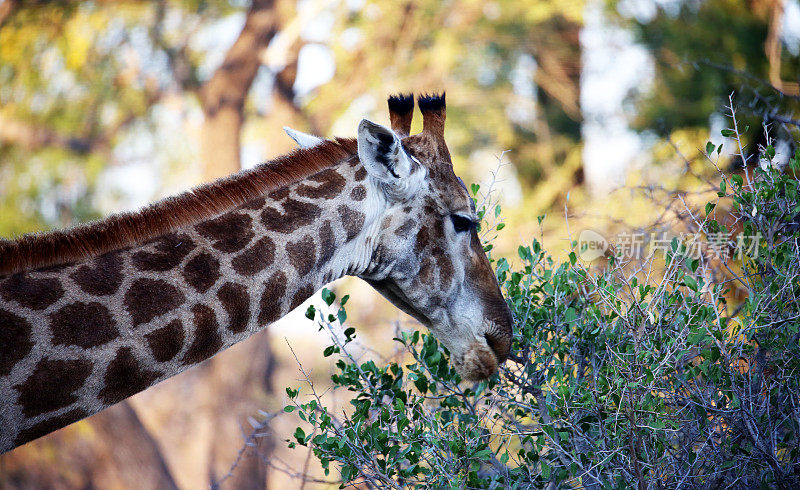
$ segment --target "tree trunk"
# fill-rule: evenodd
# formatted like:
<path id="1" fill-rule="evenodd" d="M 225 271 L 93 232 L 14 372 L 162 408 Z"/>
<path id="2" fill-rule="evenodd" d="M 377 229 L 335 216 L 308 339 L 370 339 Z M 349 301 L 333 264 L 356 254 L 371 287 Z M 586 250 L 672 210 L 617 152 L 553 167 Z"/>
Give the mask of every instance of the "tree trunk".
<path id="1" fill-rule="evenodd" d="M 200 101 L 206 118 L 201 131 L 201 156 L 204 180 L 209 181 L 238 171 L 240 167 L 240 134 L 244 118 L 244 107 L 247 95 L 261 63 L 261 54 L 278 31 L 278 19 L 274 0 L 253 0 L 247 14 L 245 24 L 237 40 L 228 51 L 222 64 L 200 90 Z"/>
<path id="2" fill-rule="evenodd" d="M 91 419 L 93 427 L 111 459 L 117 477 L 122 485 L 128 488 L 153 489 L 178 489 L 163 457 L 158 445 L 144 426 L 128 401 L 124 401 L 97 414 Z"/>
<path id="3" fill-rule="evenodd" d="M 211 407 L 210 416 L 216 435 L 211 441 L 209 459 L 212 489 L 217 483 L 221 489 L 263 490 L 269 488 L 267 464 L 261 458 L 268 458 L 276 445 L 272 434 L 254 439 L 257 447 L 247 447 L 239 459 L 238 451 L 245 447 L 245 440 L 253 431 L 247 421 L 248 415 L 258 419 L 257 410 L 266 408 L 263 401 L 274 396 L 272 380 L 275 363 L 272 353 L 270 332 L 264 330 L 254 335 L 245 342 L 237 345 L 215 357 L 206 382 L 213 386 L 214 398 L 210 401 Z M 250 361 L 242 363 L 242 358 Z"/>
<path id="4" fill-rule="evenodd" d="M 7 0 L 4 2 L 0 3 L 0 28 L 11 15 L 18 5 L 19 1 L 17 0 Z"/>

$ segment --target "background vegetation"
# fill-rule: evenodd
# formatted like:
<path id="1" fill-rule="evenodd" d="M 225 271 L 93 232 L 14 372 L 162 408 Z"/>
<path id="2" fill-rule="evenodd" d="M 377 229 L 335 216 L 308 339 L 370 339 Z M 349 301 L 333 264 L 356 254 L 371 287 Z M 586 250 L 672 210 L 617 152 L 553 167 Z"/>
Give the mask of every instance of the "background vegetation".
<path id="1" fill-rule="evenodd" d="M 502 163 L 495 178 L 505 229 L 494 239 L 493 225 L 483 227 L 504 284 L 519 317 L 517 358 L 489 385 L 458 386 L 433 339 L 413 334 L 413 323 L 354 280 L 330 286 L 339 297 L 349 292 L 347 324 L 359 332 L 353 359 L 321 355 L 330 340 L 299 314 L 210 361 L 93 418 L 0 457 L 0 485 L 11 487 L 153 486 L 259 488 L 269 485 L 338 485 L 339 478 L 404 484 L 426 476 L 477 487 L 490 482 L 635 484 L 667 475 L 698 487 L 715 483 L 692 475 L 718 475 L 725 484 L 791 484 L 798 468 L 786 463 L 796 449 L 796 386 L 792 385 L 797 280 L 789 272 L 796 262 L 783 220 L 796 203 L 792 177 L 754 171 L 763 152 L 780 168 L 788 169 L 798 141 L 800 12 L 797 0 L 564 0 L 496 1 L 172 0 L 0 1 L 0 237 L 59 227 L 129 208 L 286 152 L 292 144 L 280 129 L 284 124 L 323 135 L 352 135 L 360 117 L 386 122 L 384 98 L 394 91 L 448 90 L 448 139 L 458 174 L 483 186 L 477 197 L 494 214 L 487 177 Z M 762 231 L 764 255 L 743 261 L 628 260 L 570 261 L 579 232 L 589 228 L 611 239 L 618 233 L 716 233 L 712 219 L 733 232 Z M 361 461 L 315 437 L 325 434 L 351 441 L 316 421 L 295 438 L 296 413 L 270 416 L 295 402 L 310 416 L 326 407 L 332 421 L 365 419 L 357 430 L 396 428 L 397 438 L 359 447 Z M 313 446 L 330 474 L 298 448 L 284 448 L 286 438 Z M 313 408 L 307 384 L 294 399 L 283 390 L 300 388 L 297 379 L 312 381 L 322 400 Z M 407 358 L 398 357 L 392 336 L 401 338 Z M 388 419 L 374 418 L 377 401 L 386 407 Z M 703 458 L 673 451 L 675 446 L 694 449 Z M 738 109 L 734 133 L 726 106 Z M 408 452 L 383 455 L 382 444 Z M 363 384 L 363 375 L 389 384 Z"/>

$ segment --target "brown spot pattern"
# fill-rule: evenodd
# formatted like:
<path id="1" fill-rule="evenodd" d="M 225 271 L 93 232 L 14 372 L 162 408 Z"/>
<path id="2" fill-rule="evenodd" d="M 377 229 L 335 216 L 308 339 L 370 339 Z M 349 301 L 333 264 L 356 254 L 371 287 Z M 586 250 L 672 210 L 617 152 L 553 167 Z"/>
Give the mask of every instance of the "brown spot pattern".
<path id="1" fill-rule="evenodd" d="M 218 322 L 214 310 L 207 306 L 203 305 L 195 305 L 192 309 L 195 327 L 194 334 L 194 340 L 188 349 L 182 360 L 183 364 L 192 364 L 197 363 L 209 358 L 220 350 L 222 346 L 222 341 L 218 332 Z"/>
<path id="2" fill-rule="evenodd" d="M 187 283 L 200 293 L 203 293 L 213 286 L 220 277 L 220 263 L 216 258 L 207 252 L 203 252 L 188 261 L 183 270 L 183 276 Z"/>
<path id="3" fill-rule="evenodd" d="M 258 210 L 264 207 L 266 203 L 266 198 L 260 197 L 251 200 L 242 205 L 240 209 L 253 210 Z"/>
<path id="4" fill-rule="evenodd" d="M 434 271 L 433 262 L 429 257 L 425 257 L 422 261 L 418 276 L 420 281 L 427 286 L 433 286 L 434 276 Z"/>
<path id="5" fill-rule="evenodd" d="M 181 305 L 185 300 L 183 293 L 166 281 L 142 278 L 135 281 L 125 295 L 124 304 L 131 317 L 134 327 L 150 321 L 156 317 L 165 313 Z"/>
<path id="6" fill-rule="evenodd" d="M 261 217 L 262 222 L 267 229 L 281 233 L 290 233 L 301 227 L 312 223 L 321 215 L 321 209 L 314 204 L 297 201 L 289 198 L 283 205 L 284 212 L 282 213 L 276 209 L 269 207 L 264 210 Z"/>
<path id="7" fill-rule="evenodd" d="M 316 262 L 316 249 L 313 238 L 310 235 L 306 235 L 299 240 L 300 241 L 287 243 L 286 248 L 290 263 L 298 272 L 302 276 L 310 272 Z"/>
<path id="8" fill-rule="evenodd" d="M 391 262 L 395 260 L 396 254 L 392 251 L 393 250 L 382 243 L 378 243 L 373 252 L 373 259 L 372 259 L 374 263 L 387 263 Z"/>
<path id="9" fill-rule="evenodd" d="M 290 194 L 290 190 L 287 186 L 283 188 L 279 189 L 269 193 L 268 196 L 271 199 L 275 201 L 281 201 L 287 198 Z"/>
<path id="10" fill-rule="evenodd" d="M 163 373 L 143 368 L 133 354 L 131 348 L 125 347 L 119 349 L 115 357 L 109 364 L 104 377 L 105 386 L 100 390 L 98 398 L 107 405 L 115 403 L 131 396 L 145 389 L 154 383 Z"/>
<path id="11" fill-rule="evenodd" d="M 64 291 L 60 283 L 57 279 L 34 279 L 29 277 L 24 273 L 18 273 L 0 281 L 0 295 L 7 301 L 14 301 L 21 305 L 34 310 L 43 310 L 57 301 L 63 296 Z"/>
<path id="12" fill-rule="evenodd" d="M 314 293 L 314 287 L 310 284 L 306 284 L 296 291 L 292 298 L 290 305 L 290 310 L 292 310 L 299 306 Z"/>
<path id="13" fill-rule="evenodd" d="M 355 172 L 354 177 L 356 181 L 360 181 L 364 180 L 367 176 L 367 172 L 366 168 L 362 166 Z"/>
<path id="14" fill-rule="evenodd" d="M 92 265 L 82 265 L 70 275 L 71 279 L 86 293 L 98 296 L 113 295 L 119 288 L 123 279 L 122 267 L 123 263 L 122 259 L 118 253 L 112 252 L 103 255 L 94 260 Z"/>
<path id="15" fill-rule="evenodd" d="M 448 289 L 452 282 L 454 275 L 454 269 L 453 264 L 450 258 L 444 255 L 436 259 L 439 267 L 439 280 L 441 289 Z"/>
<path id="16" fill-rule="evenodd" d="M 84 409 L 74 409 L 52 418 L 47 419 L 21 431 L 17 436 L 15 440 L 15 445 L 21 445 L 45 435 L 49 433 L 73 423 L 84 418 L 89 415 Z"/>
<path id="17" fill-rule="evenodd" d="M 45 273 L 59 273 L 63 271 L 75 263 L 63 263 L 61 264 L 51 265 L 40 268 L 35 268 L 36 272 Z"/>
<path id="18" fill-rule="evenodd" d="M 217 295 L 223 307 L 228 315 L 229 322 L 227 326 L 228 330 L 235 333 L 239 333 L 245 330 L 249 322 L 250 312 L 249 298 L 246 288 L 242 285 L 228 282 L 223 285 L 218 292 Z"/>
<path id="19" fill-rule="evenodd" d="M 118 334 L 113 318 L 108 309 L 98 302 L 85 303 L 77 302 L 65 306 L 50 315 L 50 327 L 53 334 L 53 343 L 57 345 L 73 345 L 85 348 L 90 348 L 105 344 L 115 338 Z"/>
<path id="20" fill-rule="evenodd" d="M 361 201 L 365 199 L 367 195 L 366 189 L 363 185 L 359 185 L 353 188 L 350 195 L 351 199 L 357 201 Z"/>
<path id="21" fill-rule="evenodd" d="M 417 255 L 426 248 L 430 242 L 430 232 L 428 226 L 423 225 L 417 233 L 416 239 L 414 247 L 414 251 Z"/>
<path id="22" fill-rule="evenodd" d="M 231 212 L 214 219 L 204 222 L 195 227 L 198 233 L 212 241 L 212 246 L 217 250 L 228 253 L 239 251 L 248 245 L 254 236 L 252 228 L 252 219 L 249 215 Z"/>
<path id="23" fill-rule="evenodd" d="M 319 266 L 326 264 L 332 257 L 336 248 L 336 240 L 334 232 L 330 222 L 326 220 L 320 228 L 320 252 L 317 264 Z"/>
<path id="24" fill-rule="evenodd" d="M 244 276 L 251 276 L 260 272 L 273 263 L 275 256 L 275 244 L 270 238 L 265 236 L 259 240 L 232 260 L 232 266 L 237 273 Z"/>
<path id="25" fill-rule="evenodd" d="M 443 259 L 446 258 L 446 253 L 444 249 L 440 246 L 437 244 L 432 248 L 431 252 L 431 256 L 435 258 L 438 261 Z"/>
<path id="26" fill-rule="evenodd" d="M 24 358 L 31 350 L 34 345 L 31 338 L 32 328 L 29 322 L 24 318 L 0 308 L 0 376 L 4 376 L 9 374 L 15 364 Z"/>
<path id="27" fill-rule="evenodd" d="M 65 407 L 76 401 L 78 397 L 72 393 L 82 387 L 92 369 L 90 361 L 83 360 L 54 360 L 44 359 L 39 362 L 31 375 L 21 384 L 13 387 L 19 392 L 18 400 L 26 417 L 33 417 Z"/>
<path id="28" fill-rule="evenodd" d="M 286 292 L 286 277 L 284 273 L 279 271 L 272 276 L 265 286 L 260 302 L 260 309 L 258 319 L 259 324 L 263 325 L 271 323 L 280 318 L 281 314 L 281 306 L 283 298 Z"/>
<path id="29" fill-rule="evenodd" d="M 182 323 L 179 319 L 175 319 L 165 326 L 150 333 L 145 336 L 154 358 L 160 362 L 165 362 L 174 358 L 180 350 L 183 344 L 185 337 L 185 333 L 183 329 Z"/>
<path id="30" fill-rule="evenodd" d="M 337 211 L 340 216 L 343 228 L 345 229 L 346 235 L 346 240 L 348 241 L 356 237 L 363 227 L 365 219 L 365 215 L 359 211 L 353 210 L 344 205 L 337 206 Z"/>
<path id="31" fill-rule="evenodd" d="M 141 250 L 132 255 L 131 262 L 134 267 L 140 270 L 162 272 L 172 269 L 180 264 L 184 257 L 188 255 L 195 246 L 189 237 L 184 234 L 168 234 L 152 242 L 154 251 L 149 251 Z"/>
<path id="32" fill-rule="evenodd" d="M 298 186 L 296 190 L 297 195 L 308 197 L 314 199 L 332 199 L 340 194 L 346 184 L 346 180 L 334 169 L 327 169 L 314 175 L 306 179 L 320 184 L 316 187 L 303 183 Z"/>
<path id="33" fill-rule="evenodd" d="M 395 235 L 399 237 L 407 238 L 412 229 L 416 226 L 417 222 L 413 218 L 409 218 L 399 227 L 395 231 Z"/>

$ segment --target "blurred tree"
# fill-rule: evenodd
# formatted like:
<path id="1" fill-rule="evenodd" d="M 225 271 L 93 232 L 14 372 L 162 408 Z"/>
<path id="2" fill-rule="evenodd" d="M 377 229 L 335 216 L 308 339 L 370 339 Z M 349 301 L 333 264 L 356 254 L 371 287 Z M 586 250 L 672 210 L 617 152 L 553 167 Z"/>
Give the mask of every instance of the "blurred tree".
<path id="1" fill-rule="evenodd" d="M 448 90 L 448 141 L 456 156 L 469 157 L 476 150 L 489 146 L 501 150 L 511 150 L 512 160 L 531 186 L 558 168 L 579 143 L 582 117 L 580 106 L 580 80 L 581 58 L 579 39 L 584 0 L 556 1 L 552 0 L 479 2 L 470 0 L 441 2 L 426 0 L 401 2 L 376 1 L 362 7 L 342 11 L 331 43 L 336 61 L 338 82 L 323 85 L 308 103 L 308 111 L 319 115 L 321 127 L 329 127 L 334 119 L 348 107 L 342 101 L 354 100 L 366 92 L 384 94 L 393 90 Z"/>
<path id="2" fill-rule="evenodd" d="M 178 489 L 176 484 L 164 460 L 157 442 L 152 437 L 142 424 L 136 412 L 127 400 L 97 414 L 92 420 L 93 428 L 97 431 L 100 442 L 115 465 L 120 483 L 129 488 L 156 488 L 166 490 Z"/>
<path id="3" fill-rule="evenodd" d="M 211 78 L 202 85 L 199 92 L 200 100 L 205 117 L 201 135 L 201 156 L 203 163 L 205 180 L 212 180 L 238 171 L 240 164 L 240 138 L 244 115 L 244 107 L 247 96 L 261 62 L 260 55 L 278 31 L 278 16 L 274 0 L 252 0 L 246 14 L 244 26 L 237 39 L 227 52 L 221 66 L 216 70 Z"/>
<path id="4" fill-rule="evenodd" d="M 783 9 L 787 0 L 705 0 L 701 2 L 683 1 L 652 5 L 652 15 L 631 16 L 627 21 L 654 58 L 656 70 L 652 88 L 640 102 L 635 123 L 637 128 L 666 136 L 677 130 L 686 129 L 698 130 L 708 127 L 710 116 L 726 105 L 729 94 L 735 93 L 737 102 L 742 110 L 743 122 L 750 126 L 746 138 L 752 143 L 748 151 L 753 156 L 764 143 L 761 123 L 774 124 L 785 131 L 798 130 L 786 117 L 799 110 L 798 83 L 800 79 L 800 57 L 797 50 L 782 49 L 785 42 L 781 37 Z M 630 3 L 614 0 L 608 5 L 624 12 Z M 747 158 L 754 165 L 756 160 Z"/>

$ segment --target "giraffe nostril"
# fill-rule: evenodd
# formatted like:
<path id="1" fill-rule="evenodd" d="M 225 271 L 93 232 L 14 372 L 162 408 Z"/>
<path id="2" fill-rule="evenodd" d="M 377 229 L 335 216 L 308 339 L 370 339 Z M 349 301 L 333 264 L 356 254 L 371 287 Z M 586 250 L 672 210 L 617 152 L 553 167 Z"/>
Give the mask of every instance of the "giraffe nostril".
<path id="1" fill-rule="evenodd" d="M 510 349 L 511 341 L 510 343 L 510 338 L 504 335 L 497 335 L 496 333 L 488 332 L 484 334 L 486 342 L 497 358 L 499 364 L 507 359 Z"/>

